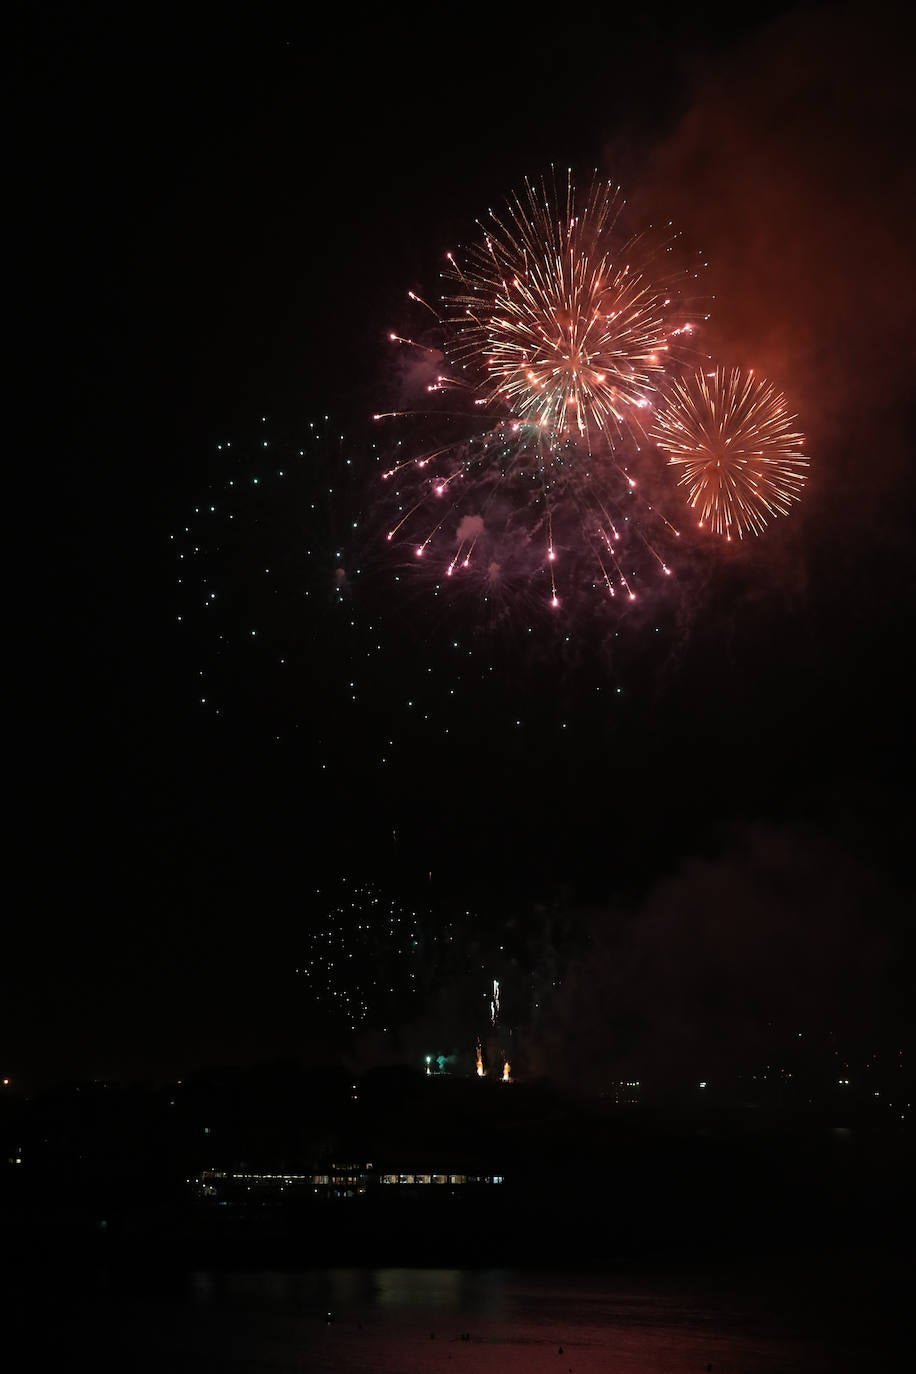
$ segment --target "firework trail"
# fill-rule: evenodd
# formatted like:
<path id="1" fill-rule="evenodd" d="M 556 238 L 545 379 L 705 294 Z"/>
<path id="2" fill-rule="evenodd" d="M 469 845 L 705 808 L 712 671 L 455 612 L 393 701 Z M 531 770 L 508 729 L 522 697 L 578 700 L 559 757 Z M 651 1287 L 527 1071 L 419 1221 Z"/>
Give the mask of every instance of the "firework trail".
<path id="1" fill-rule="evenodd" d="M 562 190 L 553 178 L 527 184 L 500 215 L 493 212 L 463 261 L 448 253 L 443 292 L 435 307 L 411 291 L 410 296 L 436 323 L 422 339 L 393 334 L 391 340 L 410 349 L 426 373 L 424 409 L 380 414 L 375 419 L 400 422 L 412 432 L 396 441 L 407 453 L 384 473 L 393 490 L 387 540 L 407 547 L 413 560 L 428 560 L 438 577 L 463 575 L 489 599 L 534 587 L 541 602 L 559 606 L 559 563 L 565 564 L 567 587 L 583 580 L 612 596 L 632 600 L 646 567 L 670 573 L 667 555 L 679 533 L 642 492 L 637 474 L 653 403 L 673 356 L 688 355 L 694 326 L 684 312 L 701 264 L 673 269 L 671 255 L 677 235 L 627 235 L 622 228 L 623 200 L 617 187 L 595 180 L 582 198 L 570 173 Z"/>
<path id="2" fill-rule="evenodd" d="M 741 369 L 718 367 L 711 371 L 697 370 L 690 375 L 674 381 L 654 416 L 652 436 L 670 464 L 681 471 L 677 482 L 685 489 L 689 504 L 696 513 L 700 526 L 728 539 L 760 534 L 770 519 L 787 514 L 793 502 L 799 500 L 809 461 L 802 451 L 804 438 L 795 429 L 796 417 L 789 412 L 785 398 L 767 381 Z"/>

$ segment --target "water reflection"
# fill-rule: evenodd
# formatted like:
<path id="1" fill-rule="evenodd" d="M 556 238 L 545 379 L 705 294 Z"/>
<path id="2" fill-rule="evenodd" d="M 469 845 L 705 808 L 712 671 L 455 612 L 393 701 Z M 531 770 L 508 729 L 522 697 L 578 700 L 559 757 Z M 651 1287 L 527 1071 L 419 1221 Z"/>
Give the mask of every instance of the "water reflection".
<path id="1" fill-rule="evenodd" d="M 538 1374 L 661 1374 L 700 1374 L 712 1363 L 714 1371 L 741 1370 L 743 1374 L 843 1374 L 891 1368 L 885 1358 L 904 1285 L 901 1270 L 875 1264 L 873 1256 L 823 1257 L 816 1267 L 799 1261 L 741 1271 L 726 1264 L 716 1273 L 588 1274 L 406 1267 L 244 1272 L 197 1270 L 176 1288 L 153 1284 L 149 1272 L 111 1288 L 83 1289 L 73 1303 L 51 1285 L 34 1299 L 47 1313 L 40 1321 L 33 1305 L 30 1338 L 46 1332 L 53 1357 L 40 1367 L 66 1368 L 91 1351 L 93 1367 L 146 1374 L 214 1374 L 244 1368 L 294 1374 L 309 1368 L 327 1374 Z"/>
<path id="2" fill-rule="evenodd" d="M 193 1339 L 207 1372 L 206 1349 L 245 1348 L 252 1358 L 272 1352 L 271 1369 L 292 1370 L 306 1357 L 328 1374 L 370 1369 L 428 1374 L 546 1369 L 562 1348 L 576 1374 L 613 1368 L 616 1374 L 684 1374 L 707 1367 L 741 1369 L 747 1374 L 835 1374 L 855 1368 L 864 1350 L 853 1338 L 848 1292 L 844 1301 L 826 1285 L 813 1305 L 790 1300 L 798 1284 L 787 1276 L 777 1281 L 732 1274 L 632 1278 L 616 1275 L 396 1267 L 371 1269 L 343 1268 L 298 1272 L 219 1273 L 203 1271 L 188 1276 L 186 1326 L 195 1329 L 194 1309 L 217 1318 Z"/>

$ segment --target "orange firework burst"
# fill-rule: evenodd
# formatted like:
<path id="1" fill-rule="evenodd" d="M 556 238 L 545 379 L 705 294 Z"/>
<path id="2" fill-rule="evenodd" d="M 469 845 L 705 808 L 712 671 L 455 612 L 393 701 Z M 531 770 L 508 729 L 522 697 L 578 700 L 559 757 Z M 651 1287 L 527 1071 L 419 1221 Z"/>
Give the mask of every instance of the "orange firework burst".
<path id="1" fill-rule="evenodd" d="M 670 386 L 655 415 L 651 434 L 660 450 L 667 454 L 669 464 L 682 469 L 677 484 L 686 488 L 689 503 L 698 514 L 700 525 L 727 539 L 759 534 L 771 518 L 787 514 L 792 503 L 799 499 L 809 461 L 803 453 L 804 436 L 795 430 L 796 416 L 789 412 L 784 396 L 769 382 L 739 368 L 719 368 L 709 372 L 699 370 Z"/>
<path id="2" fill-rule="evenodd" d="M 653 252 L 645 235 L 626 236 L 618 226 L 625 203 L 613 184 L 594 181 L 585 199 L 579 199 L 570 173 L 560 194 L 554 185 L 526 182 L 524 195 L 513 195 L 502 218 L 492 211 L 481 242 L 471 247 L 463 267 L 449 254 L 450 270 L 443 275 L 456 284 L 443 298 L 447 353 L 452 362 L 476 373 L 475 386 L 485 405 L 494 405 L 557 436 L 572 433 L 587 441 L 600 434 L 613 445 L 627 432 L 642 433 L 642 411 L 649 405 L 666 362 L 672 336 L 691 332 L 674 317 L 680 292 L 675 281 L 658 278 L 652 259 L 671 245 L 659 244 Z"/>
<path id="3" fill-rule="evenodd" d="M 626 203 L 612 183 L 592 179 L 587 195 L 579 194 L 570 171 L 559 185 L 553 172 L 508 198 L 505 210 L 491 213 L 479 239 L 458 255 L 448 254 L 442 295 L 433 305 L 411 290 L 409 297 L 436 320 L 435 332 L 390 335 L 396 344 L 415 351 L 416 365 L 404 375 L 406 397 L 425 387 L 423 408 L 378 413 L 375 419 L 398 422 L 399 436 L 391 445 L 386 540 L 409 543 L 414 564 L 480 587 L 485 598 L 504 601 L 510 587 L 528 586 L 554 610 L 562 604 L 558 580 L 633 602 L 644 567 L 670 575 L 667 554 L 679 532 L 653 503 L 655 454 L 647 443 L 647 423 L 673 353 L 684 367 L 695 324 L 683 315 L 702 266 L 699 253 L 689 264 L 674 248 L 678 233 L 648 229 L 628 235 L 621 226 Z"/>

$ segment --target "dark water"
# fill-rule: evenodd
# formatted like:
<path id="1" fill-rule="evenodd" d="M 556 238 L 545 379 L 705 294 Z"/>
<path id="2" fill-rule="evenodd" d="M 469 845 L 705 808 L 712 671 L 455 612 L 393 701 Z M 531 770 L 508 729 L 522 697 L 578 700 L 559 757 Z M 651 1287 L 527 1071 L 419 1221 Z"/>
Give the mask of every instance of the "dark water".
<path id="1" fill-rule="evenodd" d="M 563 1374 L 701 1374 L 711 1365 L 715 1374 L 822 1374 L 905 1369 L 910 1276 L 883 1257 L 858 1252 L 852 1256 L 707 1267 L 666 1273 L 583 1273 L 497 1269 L 334 1268 L 295 1272 L 194 1270 L 164 1277 L 148 1270 L 106 1272 L 87 1277 L 49 1262 L 28 1293 L 7 1286 L 6 1299 L 24 1354 L 8 1369 L 213 1371 L 325 1371 L 329 1374 L 486 1374 L 490 1371 Z"/>

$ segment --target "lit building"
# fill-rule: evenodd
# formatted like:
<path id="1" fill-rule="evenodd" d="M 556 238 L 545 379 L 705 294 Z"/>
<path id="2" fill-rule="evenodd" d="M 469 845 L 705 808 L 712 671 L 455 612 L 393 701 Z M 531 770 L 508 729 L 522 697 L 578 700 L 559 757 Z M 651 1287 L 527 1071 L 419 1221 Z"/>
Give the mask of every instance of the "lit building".
<path id="1" fill-rule="evenodd" d="M 611 1089 L 611 1096 L 616 1104 L 637 1104 L 640 1100 L 641 1083 L 636 1080 L 623 1080 L 613 1083 Z"/>
<path id="2" fill-rule="evenodd" d="M 505 1179 L 503 1175 L 449 1171 L 375 1169 L 372 1163 L 344 1163 L 304 1172 L 207 1169 L 187 1181 L 198 1200 L 219 1205 L 242 1204 L 268 1204 L 312 1200 L 363 1198 L 383 1188 L 389 1196 L 399 1192 L 408 1195 L 427 1188 L 445 1190 L 503 1184 Z"/>

